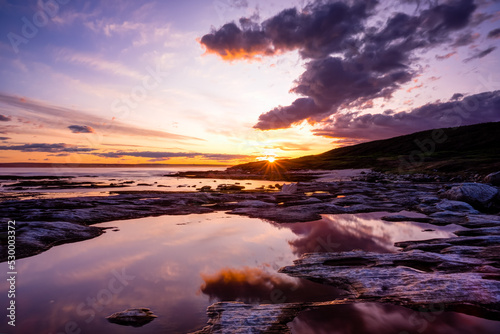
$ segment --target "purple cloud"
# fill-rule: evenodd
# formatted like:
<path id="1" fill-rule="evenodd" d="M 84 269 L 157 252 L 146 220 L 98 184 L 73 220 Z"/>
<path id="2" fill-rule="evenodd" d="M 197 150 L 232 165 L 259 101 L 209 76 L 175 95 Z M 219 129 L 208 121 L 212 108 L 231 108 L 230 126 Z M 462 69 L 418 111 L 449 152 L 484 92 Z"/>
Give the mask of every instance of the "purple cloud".
<path id="1" fill-rule="evenodd" d="M 80 147 L 63 143 L 48 144 L 44 143 L 40 143 L 38 144 L 26 144 L 20 145 L 0 146 L 0 150 L 9 150 L 25 152 L 51 152 L 49 153 L 58 152 L 66 152 L 70 153 L 87 152 L 91 152 L 97 150 L 92 148 Z"/>
<path id="2" fill-rule="evenodd" d="M 70 125 L 72 126 L 68 126 L 72 133 L 94 133 L 95 131 L 92 127 L 88 126 L 74 125 Z"/>

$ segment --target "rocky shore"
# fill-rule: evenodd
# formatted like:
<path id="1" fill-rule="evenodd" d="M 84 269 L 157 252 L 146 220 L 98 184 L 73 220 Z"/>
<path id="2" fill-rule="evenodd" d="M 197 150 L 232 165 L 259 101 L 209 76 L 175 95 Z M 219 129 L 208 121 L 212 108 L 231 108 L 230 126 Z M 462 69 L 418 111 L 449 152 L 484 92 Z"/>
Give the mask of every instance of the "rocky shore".
<path id="1" fill-rule="evenodd" d="M 378 301 L 413 308 L 439 303 L 447 309 L 493 319 L 500 318 L 500 189 L 494 184 L 467 182 L 471 180 L 450 180 L 424 175 L 402 176 L 365 172 L 348 181 L 317 182 L 311 178 L 325 175 L 316 175 L 293 186 L 286 186 L 281 190 L 237 190 L 230 187 L 218 190 L 186 192 L 138 191 L 115 191 L 110 196 L 20 200 L 12 199 L 0 201 L 0 209 L 4 215 L 3 226 L 10 220 L 16 220 L 18 258 L 31 256 L 58 244 L 93 238 L 103 233 L 103 229 L 91 225 L 96 223 L 161 215 L 182 215 L 219 211 L 263 219 L 276 223 L 287 223 L 313 221 L 326 214 L 373 212 L 390 212 L 383 219 L 390 221 L 420 221 L 438 225 L 456 224 L 463 227 L 454 238 L 401 242 L 396 244 L 402 252 L 385 254 L 358 251 L 337 253 L 307 254 L 292 265 L 282 268 L 281 272 L 346 290 L 347 298 L 326 303 L 307 303 L 252 305 L 227 302 L 214 304 L 208 309 L 209 325 L 198 333 L 244 332 L 253 329 L 268 333 L 282 333 L 287 331 L 286 324 L 303 310 L 334 304 Z M 6 261 L 6 233 L 1 235 L 2 261 Z M 421 214 L 405 216 L 401 211 L 410 211 Z"/>

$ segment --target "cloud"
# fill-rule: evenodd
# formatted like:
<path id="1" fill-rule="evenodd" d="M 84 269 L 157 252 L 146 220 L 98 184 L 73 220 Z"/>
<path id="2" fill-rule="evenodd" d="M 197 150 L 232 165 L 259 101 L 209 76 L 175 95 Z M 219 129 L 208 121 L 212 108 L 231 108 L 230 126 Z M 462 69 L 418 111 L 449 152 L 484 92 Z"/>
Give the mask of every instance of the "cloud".
<path id="1" fill-rule="evenodd" d="M 492 52 L 497 48 L 495 47 L 490 47 L 484 50 L 480 50 L 478 51 L 470 57 L 464 60 L 464 62 L 468 62 L 472 60 L 482 58 L 486 56 Z"/>
<path id="2" fill-rule="evenodd" d="M 0 114 L 0 121 L 7 122 L 7 121 L 11 121 L 11 117 L 3 115 Z"/>
<path id="3" fill-rule="evenodd" d="M 383 139 L 415 132 L 444 127 L 453 127 L 459 125 L 469 125 L 487 122 L 497 122 L 500 118 L 500 90 L 472 95 L 465 97 L 461 94 L 454 94 L 449 102 L 439 103 L 441 102 L 430 103 L 412 110 L 397 113 L 367 114 L 362 115 L 355 113 L 339 114 L 332 117 L 326 125 L 313 131 L 315 135 L 339 138 L 370 140 Z"/>
<path id="4" fill-rule="evenodd" d="M 43 102 L 3 93 L 0 93 L 0 102 L 17 108 L 24 113 L 28 113 L 31 118 L 38 118 L 40 121 L 53 127 L 62 127 L 61 120 L 69 119 L 75 122 L 88 124 L 98 133 L 108 133 L 119 134 L 129 136 L 136 136 L 153 137 L 180 140 L 184 141 L 193 140 L 203 140 L 195 137 L 181 135 L 160 131 L 140 128 L 117 121 L 93 115 L 85 112 L 63 107 L 53 105 Z"/>
<path id="5" fill-rule="evenodd" d="M 129 68 L 122 64 L 108 61 L 92 55 L 84 54 L 76 52 L 75 51 L 63 48 L 61 48 L 56 50 L 56 60 L 63 61 L 74 64 L 86 66 L 88 68 L 102 72 L 106 72 L 123 76 L 131 78 L 135 80 L 140 80 L 145 76 Z"/>
<path id="6" fill-rule="evenodd" d="M 305 119 L 320 121 L 329 115 L 337 112 L 341 108 L 360 106 L 372 99 L 380 97 L 388 98 L 402 84 L 411 80 L 413 74 L 411 70 L 398 69 L 397 61 L 390 65 L 388 60 L 391 56 L 391 51 L 386 49 L 387 59 L 373 62 L 368 66 L 361 69 L 357 68 L 359 58 L 349 59 L 343 59 L 332 57 L 311 61 L 306 66 L 306 70 L 297 81 L 297 86 L 291 90 L 299 94 L 309 96 L 305 98 L 298 98 L 290 106 L 278 107 L 260 116 L 258 122 L 253 128 L 264 130 L 286 128 Z"/>
<path id="7" fill-rule="evenodd" d="M 247 0 L 229 0 L 228 5 L 231 7 L 240 9 L 241 8 L 247 8 L 249 5 Z"/>
<path id="8" fill-rule="evenodd" d="M 415 52 L 453 43 L 463 44 L 471 42 L 476 35 L 466 33 L 454 39 L 454 33 L 471 25 L 471 18 L 476 6 L 472 0 L 457 0 L 439 4 L 435 2 L 425 9 L 419 6 L 413 15 L 397 12 L 388 14 L 386 23 L 373 25 L 372 19 L 377 12 L 377 1 L 355 1 L 350 2 L 316 1 L 299 10 L 295 8 L 286 9 L 260 24 L 248 18 L 240 19 L 239 25 L 233 22 L 225 24 L 221 28 L 203 36 L 200 41 L 208 53 L 213 53 L 225 60 L 255 59 L 297 50 L 303 59 L 308 60 L 303 74 L 295 81 L 296 85 L 290 91 L 301 96 L 290 105 L 277 107 L 261 115 L 253 128 L 266 130 L 286 128 L 306 120 L 312 123 L 321 121 L 341 110 L 363 106 L 377 98 L 389 99 L 395 91 L 422 71 L 414 62 L 418 59 Z"/>
<path id="9" fill-rule="evenodd" d="M 261 56 L 269 56 L 292 50 L 298 49 L 302 56 L 306 58 L 314 58 L 323 57 L 333 52 L 341 50 L 345 42 L 352 36 L 360 31 L 362 27 L 362 21 L 369 16 L 369 11 L 377 2 L 371 0 L 367 1 L 357 1 L 351 6 L 342 2 L 324 3 L 318 2 L 308 5 L 300 12 L 295 8 L 286 9 L 275 16 L 265 21 L 260 25 L 248 18 L 239 19 L 240 26 L 233 22 L 225 24 L 221 28 L 203 36 L 199 41 L 205 47 L 207 52 L 219 55 L 223 60 L 251 59 Z"/>
<path id="10" fill-rule="evenodd" d="M 246 155 L 228 154 L 208 153 L 186 152 L 169 152 L 147 151 L 114 151 L 116 152 L 94 153 L 91 154 L 107 158 L 121 158 L 126 156 L 142 158 L 147 158 L 154 159 L 157 161 L 163 160 L 167 160 L 171 158 L 202 158 L 211 160 L 222 161 L 227 161 L 241 159 L 247 159 L 251 156 Z"/>
<path id="11" fill-rule="evenodd" d="M 498 29 L 491 30 L 488 34 L 487 37 L 490 38 L 497 39 L 495 38 L 500 38 L 500 28 L 496 28 Z"/>
<path id="12" fill-rule="evenodd" d="M 438 60 L 444 60 L 449 58 L 458 53 L 456 52 L 458 51 L 455 51 L 451 52 L 442 56 L 438 55 L 437 55 L 434 57 Z"/>
<path id="13" fill-rule="evenodd" d="M 282 142 L 271 146 L 270 148 L 273 149 L 273 148 L 278 149 L 284 151 L 309 151 L 313 149 L 309 146 L 310 145 L 290 142 Z"/>
<path id="14" fill-rule="evenodd" d="M 94 133 L 95 131 L 92 127 L 88 126 L 74 125 L 68 126 L 68 128 L 74 133 Z"/>
<path id="15" fill-rule="evenodd" d="M 7 140 L 12 139 L 9 137 L 0 137 L 0 140 L 4 141 Z"/>
<path id="16" fill-rule="evenodd" d="M 258 122 L 254 127 L 255 128 L 263 130 L 267 130 L 287 127 L 291 124 L 295 123 L 318 114 L 326 113 L 328 109 L 323 107 L 318 106 L 312 98 L 299 98 L 293 102 L 291 106 L 279 106 L 264 114 L 260 115 Z"/>
<path id="17" fill-rule="evenodd" d="M 48 152 L 52 153 L 57 152 L 66 152 L 70 153 L 87 152 L 91 152 L 97 150 L 95 149 L 83 147 L 79 147 L 75 145 L 71 145 L 63 143 L 48 144 L 44 143 L 38 144 L 26 144 L 20 145 L 0 146 L 0 150 L 9 150 L 25 152 Z"/>
<path id="18" fill-rule="evenodd" d="M 453 43 L 451 45 L 452 47 L 456 47 L 465 46 L 473 43 L 481 36 L 477 33 L 474 33 L 468 32 L 457 37 Z"/>

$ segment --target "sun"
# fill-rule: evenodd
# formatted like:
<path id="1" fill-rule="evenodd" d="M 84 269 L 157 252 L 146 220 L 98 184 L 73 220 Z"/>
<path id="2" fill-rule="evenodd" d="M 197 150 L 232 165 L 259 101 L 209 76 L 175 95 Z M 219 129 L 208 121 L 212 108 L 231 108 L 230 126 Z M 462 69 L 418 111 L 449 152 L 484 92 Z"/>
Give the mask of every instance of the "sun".
<path id="1" fill-rule="evenodd" d="M 269 157 L 267 157 L 266 160 L 271 163 L 273 163 L 275 161 L 275 157 L 271 156 Z"/>

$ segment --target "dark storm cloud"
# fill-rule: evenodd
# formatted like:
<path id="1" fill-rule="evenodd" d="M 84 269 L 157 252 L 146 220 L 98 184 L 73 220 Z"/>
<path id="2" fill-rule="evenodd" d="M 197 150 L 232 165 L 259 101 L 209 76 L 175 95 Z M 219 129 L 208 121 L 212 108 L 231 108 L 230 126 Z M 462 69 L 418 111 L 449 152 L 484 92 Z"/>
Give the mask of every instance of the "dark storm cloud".
<path id="1" fill-rule="evenodd" d="M 0 114 L 0 121 L 6 122 L 11 120 L 11 117 L 10 117 L 3 115 Z"/>
<path id="2" fill-rule="evenodd" d="M 250 59 L 258 55 L 271 55 L 275 53 L 269 40 L 261 30 L 243 30 L 234 23 L 227 23 L 220 28 L 220 29 L 202 37 L 200 43 L 205 46 L 208 52 L 216 53 L 224 59 L 226 60 L 241 59 Z"/>
<path id="3" fill-rule="evenodd" d="M 328 109 L 319 107 L 312 98 L 299 98 L 293 102 L 290 106 L 280 106 L 275 108 L 267 113 L 260 115 L 258 122 L 254 127 L 263 130 L 267 130 L 287 127 L 291 124 L 313 116 L 317 114 L 324 114 Z"/>
<path id="4" fill-rule="evenodd" d="M 58 152 L 66 152 L 70 153 L 85 152 L 90 152 L 95 151 L 95 149 L 83 147 L 78 147 L 78 146 L 61 143 L 51 144 L 41 143 L 39 144 L 26 144 L 20 145 L 0 146 L 0 150 L 9 150 L 25 152 L 51 152 L 49 153 Z"/>
<path id="5" fill-rule="evenodd" d="M 400 56 L 392 55 L 394 62 L 390 63 L 391 55 L 384 60 L 378 59 L 371 62 L 361 62 L 359 58 L 354 58 L 347 60 L 331 57 L 312 61 L 307 64 L 306 70 L 297 81 L 297 86 L 292 91 L 310 98 L 300 98 L 293 102 L 291 106 L 278 107 L 260 116 L 258 123 L 253 127 L 262 130 L 276 129 L 288 127 L 292 124 L 308 119 L 319 121 L 331 114 L 335 113 L 339 107 L 359 106 L 371 99 L 379 97 L 389 97 L 402 84 L 411 80 L 413 73 L 409 70 L 396 70 L 405 66 L 399 64 Z"/>
<path id="6" fill-rule="evenodd" d="M 450 127 L 497 121 L 500 119 L 500 91 L 482 93 L 465 97 L 461 94 L 454 94 L 450 102 L 438 103 L 431 103 L 409 111 L 396 113 L 370 114 L 359 115 L 354 113 L 335 115 L 329 124 L 323 128 L 315 131 L 316 135 L 332 137 L 369 140 L 382 139 L 435 128 Z"/>
<path id="7" fill-rule="evenodd" d="M 94 133 L 95 131 L 92 127 L 88 126 L 74 125 L 68 126 L 68 128 L 74 133 Z"/>
<path id="8" fill-rule="evenodd" d="M 464 60 L 464 62 L 468 62 L 475 59 L 479 59 L 485 57 L 496 49 L 496 47 L 490 47 L 484 50 L 480 50 L 478 51 L 470 57 Z"/>
<path id="9" fill-rule="evenodd" d="M 247 18 L 240 19 L 240 26 L 233 22 L 225 24 L 221 28 L 203 36 L 200 40 L 209 53 L 214 53 L 228 60 L 274 55 L 281 52 L 298 49 L 303 58 L 322 58 L 335 53 L 343 53 L 357 43 L 364 43 L 363 37 L 359 38 L 355 34 L 363 33 L 379 45 L 401 38 L 414 38 L 416 33 L 421 40 L 415 44 L 409 43 L 406 47 L 414 48 L 422 43 L 426 44 L 439 43 L 448 38 L 450 32 L 464 27 L 468 24 L 472 13 L 476 7 L 472 0 L 461 0 L 435 6 L 421 11 L 419 15 L 413 16 L 401 13 L 394 14 L 388 21 L 384 29 L 375 36 L 367 31 L 364 21 L 374 13 L 373 9 L 379 1 L 370 0 L 368 1 L 354 1 L 351 6 L 342 1 L 325 3 L 318 1 L 308 5 L 300 11 L 296 8 L 286 9 L 259 25 Z"/>
<path id="10" fill-rule="evenodd" d="M 500 28 L 496 28 L 498 29 L 495 29 L 489 32 L 487 36 L 489 37 L 487 38 L 500 38 Z"/>
<path id="11" fill-rule="evenodd" d="M 291 91 L 303 96 L 288 106 L 279 106 L 261 115 L 254 128 L 265 130 L 285 128 L 305 120 L 318 122 L 344 108 L 359 107 L 378 97 L 389 98 L 402 85 L 419 73 L 414 63 L 417 58 L 413 52 L 446 44 L 466 45 L 478 37 L 467 31 L 455 39 L 452 33 L 468 26 L 476 6 L 472 0 L 458 0 L 440 4 L 434 4 L 411 15 L 402 13 L 393 13 L 380 28 L 367 26 L 366 19 L 373 15 L 376 1 L 355 1 L 350 5 L 344 2 L 316 2 L 307 6 L 301 11 L 295 8 L 286 9 L 259 25 L 250 19 L 241 19 L 240 24 L 230 23 L 202 37 L 200 43 L 204 45 L 209 53 L 217 54 L 226 60 L 248 59 L 273 55 L 291 50 L 298 50 L 303 59 L 309 59 L 305 71 L 296 81 L 296 85 Z M 487 54 L 478 54 L 475 58 L 481 57 Z"/>
<path id="12" fill-rule="evenodd" d="M 275 16 L 265 21 L 260 25 L 246 18 L 240 19 L 240 27 L 233 22 L 225 24 L 221 28 L 203 36 L 199 41 L 209 53 L 214 53 L 226 60 L 249 59 L 259 56 L 266 56 L 297 49 L 304 58 L 318 58 L 327 56 L 331 53 L 343 50 L 343 45 L 349 38 L 363 29 L 362 21 L 368 17 L 371 8 L 375 5 L 377 1 L 370 0 L 368 1 L 355 1 L 351 7 L 343 2 L 332 2 L 324 4 L 318 1 L 305 7 L 303 11 L 299 11 L 295 8 L 286 9 Z"/>

